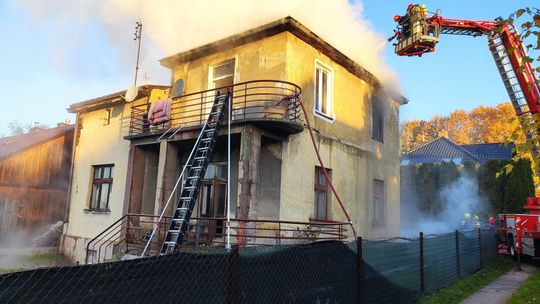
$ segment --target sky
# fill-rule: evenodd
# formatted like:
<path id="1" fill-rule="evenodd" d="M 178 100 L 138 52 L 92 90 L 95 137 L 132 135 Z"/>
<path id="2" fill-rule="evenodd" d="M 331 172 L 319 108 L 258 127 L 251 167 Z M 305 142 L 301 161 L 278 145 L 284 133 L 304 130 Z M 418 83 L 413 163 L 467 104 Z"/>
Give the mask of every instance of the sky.
<path id="1" fill-rule="evenodd" d="M 51 126 L 67 120 L 74 123 L 75 115 L 67 113 L 66 108 L 71 104 L 125 89 L 133 84 L 136 48 L 133 38 L 135 19 L 129 17 L 134 15 L 114 16 L 106 5 L 97 8 L 95 3 L 116 4 L 125 0 L 92 1 L 42 0 L 0 0 L 0 103 L 5 108 L 0 113 L 0 135 L 8 135 L 7 125 L 14 120 L 24 124 L 37 122 Z M 382 51 L 382 59 L 398 75 L 402 94 L 411 101 L 400 110 L 401 120 L 418 119 L 428 119 L 435 114 L 446 115 L 456 109 L 471 109 L 479 105 L 493 105 L 509 100 L 488 49 L 486 37 L 467 37 L 442 35 L 435 53 L 413 58 L 396 56 L 391 45 L 387 44 Z M 529 6 L 538 6 L 537 1 L 483 0 L 470 1 L 454 0 L 450 1 L 424 1 L 429 11 L 441 10 L 441 16 L 462 19 L 491 19 L 501 16 L 506 16 L 520 7 Z M 409 2 L 398 0 L 385 1 L 367 0 L 361 2 L 350 0 L 358 8 L 358 17 L 382 37 L 390 37 L 395 27 L 393 15 L 403 14 Z M 157 60 L 168 55 L 158 42 L 150 42 L 143 30 L 143 67 L 138 83 L 170 84 L 169 70 L 159 66 Z M 93 18 L 94 14 L 106 17 Z"/>

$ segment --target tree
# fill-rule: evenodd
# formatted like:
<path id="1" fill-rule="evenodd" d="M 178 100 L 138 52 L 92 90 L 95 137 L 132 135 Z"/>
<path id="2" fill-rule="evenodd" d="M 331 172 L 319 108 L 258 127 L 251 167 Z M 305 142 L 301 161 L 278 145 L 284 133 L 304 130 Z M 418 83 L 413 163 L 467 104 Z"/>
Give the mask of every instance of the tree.
<path id="1" fill-rule="evenodd" d="M 499 212 L 505 210 L 503 198 L 502 176 L 498 175 L 501 169 L 501 163 L 498 159 L 493 159 L 487 161 L 481 165 L 478 174 L 479 194 L 484 197 L 486 197 L 492 209 L 493 210 Z"/>
<path id="2" fill-rule="evenodd" d="M 459 178 L 461 174 L 460 173 L 459 169 L 455 163 L 453 162 L 443 162 L 438 165 L 439 169 L 438 188 L 440 189 L 451 184 Z"/>
<path id="3" fill-rule="evenodd" d="M 433 214 L 435 213 L 432 206 L 437 198 L 437 185 L 438 183 L 434 165 L 430 163 L 423 163 L 418 167 L 418 171 L 417 188 L 419 191 L 417 192 L 418 196 L 418 209 L 425 214 Z"/>
<path id="4" fill-rule="evenodd" d="M 523 212 L 523 205 L 525 204 L 528 197 L 534 196 L 534 185 L 532 177 L 531 164 L 528 159 L 523 158 L 513 162 L 512 170 L 507 175 L 507 180 L 504 186 L 504 200 L 507 210 L 504 211 L 515 213 Z"/>
<path id="5" fill-rule="evenodd" d="M 488 106 L 480 106 L 468 112 L 460 109 L 454 111 L 447 116 L 440 116 L 436 115 L 427 121 L 417 120 L 404 121 L 401 125 L 401 152 L 405 153 L 417 147 L 421 144 L 436 138 L 443 133 L 450 139 L 459 144 L 492 143 L 519 140 L 524 141 L 525 137 L 520 133 L 512 140 L 511 136 L 514 130 L 519 127 L 519 123 L 515 118 L 515 114 L 512 105 L 508 103 L 501 103 L 494 107 Z"/>
<path id="6" fill-rule="evenodd" d="M 477 163 L 473 161 L 467 161 L 463 162 L 463 172 L 468 176 L 476 179 L 478 175 L 478 171 L 479 169 Z"/>
<path id="7" fill-rule="evenodd" d="M 49 127 L 47 125 L 36 122 L 34 124 L 28 123 L 22 123 L 18 121 L 14 120 L 9 123 L 7 128 L 9 132 L 8 136 L 12 136 L 21 135 L 27 133 L 34 128 L 42 128 L 44 129 Z"/>

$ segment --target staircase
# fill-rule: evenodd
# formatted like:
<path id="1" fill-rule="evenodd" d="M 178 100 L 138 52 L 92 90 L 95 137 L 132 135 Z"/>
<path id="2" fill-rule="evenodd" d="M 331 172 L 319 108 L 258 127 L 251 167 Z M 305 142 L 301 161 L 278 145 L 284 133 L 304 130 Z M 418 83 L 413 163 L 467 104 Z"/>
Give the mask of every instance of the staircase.
<path id="1" fill-rule="evenodd" d="M 211 108 L 208 118 L 201 131 L 201 138 L 196 143 L 195 151 L 192 156 L 187 162 L 189 168 L 180 198 L 174 211 L 160 252 L 161 256 L 175 252 L 182 243 L 189 226 L 189 221 L 202 184 L 202 181 L 215 145 L 225 112 L 231 100 L 231 91 L 224 94 L 218 93 Z"/>

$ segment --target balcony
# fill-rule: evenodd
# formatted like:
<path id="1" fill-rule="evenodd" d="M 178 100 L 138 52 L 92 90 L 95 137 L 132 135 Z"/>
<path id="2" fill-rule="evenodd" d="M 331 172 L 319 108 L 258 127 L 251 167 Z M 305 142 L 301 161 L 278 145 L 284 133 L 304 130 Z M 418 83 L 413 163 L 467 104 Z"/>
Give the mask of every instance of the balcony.
<path id="1" fill-rule="evenodd" d="M 173 134 L 184 131 L 200 128 L 206 120 L 217 93 L 227 90 L 232 91 L 232 123 L 237 124 L 249 122 L 277 133 L 288 135 L 300 132 L 303 128 L 301 117 L 300 96 L 301 90 L 299 86 L 289 82 L 274 80 L 258 80 L 234 84 L 233 86 L 186 94 L 172 101 L 170 105 L 170 113 L 168 121 L 157 125 L 150 124 L 148 118 L 151 103 L 132 106 L 128 139 L 145 136 L 156 136 L 164 133 Z"/>
<path id="2" fill-rule="evenodd" d="M 136 257 L 140 256 L 150 237 L 153 228 L 157 225 L 156 232 L 146 251 L 146 256 L 159 255 L 164 236 L 169 226 L 170 217 L 164 217 L 160 223 L 156 223 L 159 217 L 158 215 L 133 214 L 126 214 L 87 244 L 86 263 L 91 264 Z M 230 226 L 230 237 L 231 243 L 242 247 L 302 244 L 317 241 L 331 240 L 344 241 L 347 237 L 347 222 L 306 222 L 271 220 L 253 220 L 231 219 Z M 207 251 L 216 248 L 224 248 L 226 243 L 226 218 L 201 218 L 190 218 L 190 226 L 180 250 L 186 252 Z"/>

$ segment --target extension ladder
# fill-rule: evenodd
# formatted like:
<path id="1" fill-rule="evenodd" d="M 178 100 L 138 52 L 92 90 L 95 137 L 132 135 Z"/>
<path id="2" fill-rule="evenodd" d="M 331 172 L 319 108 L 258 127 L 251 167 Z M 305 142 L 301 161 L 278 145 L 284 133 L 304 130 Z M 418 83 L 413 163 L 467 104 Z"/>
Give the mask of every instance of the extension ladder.
<path id="1" fill-rule="evenodd" d="M 189 167 L 185 182 L 178 202 L 168 227 L 161 250 L 160 255 L 170 254 L 177 251 L 178 247 L 182 244 L 184 237 L 188 229 L 192 211 L 198 196 L 207 167 L 215 145 L 225 112 L 231 101 L 231 91 L 223 95 L 218 92 L 211 109 L 207 120 L 201 131 L 200 139 L 196 144 L 195 151 L 190 159 L 187 160 Z"/>

